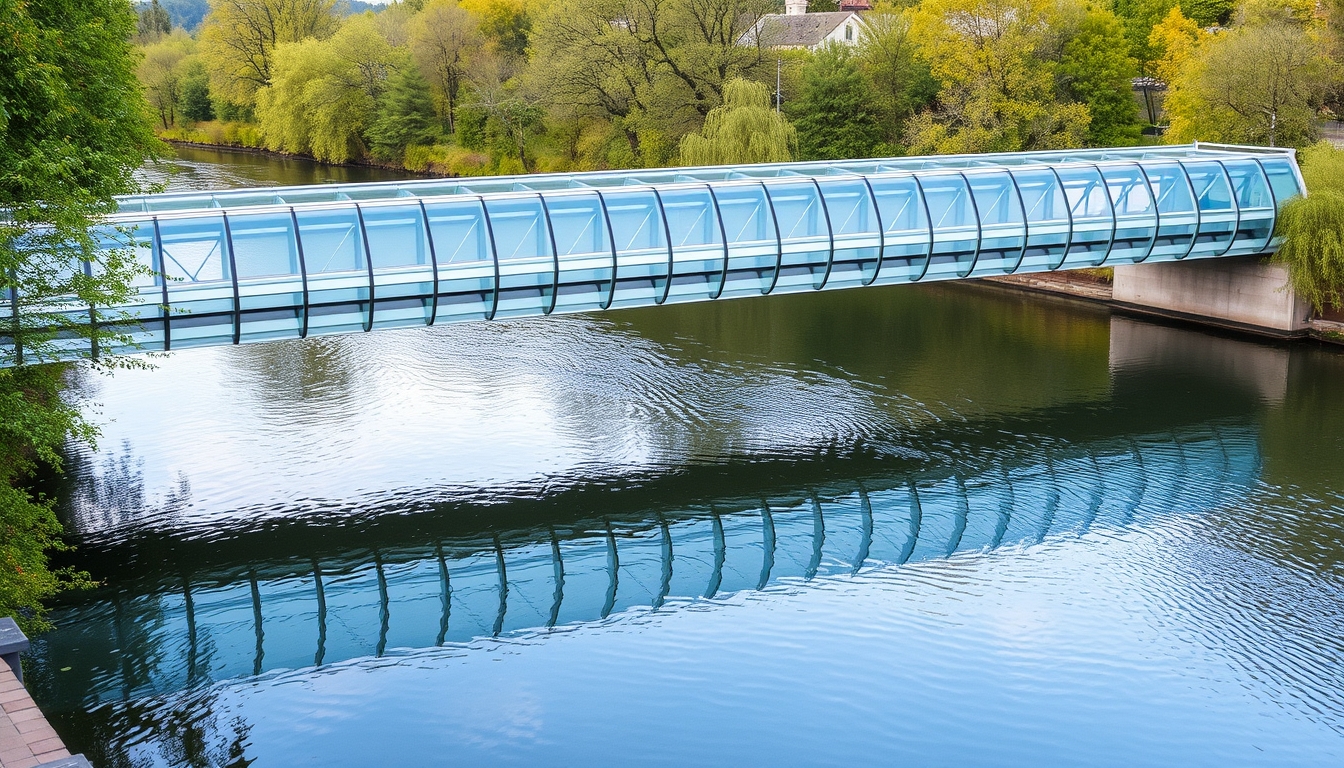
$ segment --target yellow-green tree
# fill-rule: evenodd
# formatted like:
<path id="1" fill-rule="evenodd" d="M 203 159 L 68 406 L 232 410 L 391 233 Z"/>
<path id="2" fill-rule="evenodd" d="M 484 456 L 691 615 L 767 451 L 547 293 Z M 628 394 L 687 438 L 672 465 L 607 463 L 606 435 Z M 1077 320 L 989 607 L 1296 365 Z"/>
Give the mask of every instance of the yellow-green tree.
<path id="1" fill-rule="evenodd" d="M 455 132 L 455 112 L 473 60 L 481 55 L 484 42 L 477 20 L 454 0 L 430 0 L 408 25 L 410 51 L 423 76 L 430 83 L 443 124 L 448 133 Z"/>
<path id="2" fill-rule="evenodd" d="M 1085 105 L 1059 100 L 1056 95 L 1054 49 L 1065 11 L 1077 12 L 1077 6 L 1052 0 L 924 0 L 912 16 L 912 35 L 920 41 L 921 53 L 941 87 L 938 108 L 912 120 L 907 134 L 913 150 L 920 152 L 953 153 L 1011 151 L 1081 146 L 1086 139 L 1091 117 Z"/>
<path id="3" fill-rule="evenodd" d="M 211 11 L 204 21 L 200 34 L 202 49 L 211 77 L 211 88 L 217 96 L 242 105 L 254 105 L 257 91 L 271 84 L 276 47 L 310 38 L 326 38 L 336 29 L 335 0 L 210 0 Z"/>
<path id="4" fill-rule="evenodd" d="M 725 84 L 723 104 L 710 111 L 701 132 L 683 136 L 680 147 L 682 165 L 693 166 L 790 161 L 795 156 L 797 143 L 796 130 L 770 106 L 770 91 L 765 85 L 741 79 L 734 79 Z"/>
<path id="5" fill-rule="evenodd" d="M 1171 122 L 1166 140 L 1177 143 L 1199 140 L 1301 147 L 1315 140 L 1317 115 L 1335 75 L 1336 65 L 1329 60 L 1320 39 L 1299 22 L 1280 16 L 1239 26 L 1206 39 L 1184 55 L 1179 68 L 1167 63 L 1173 76 L 1166 106 Z"/>
<path id="6" fill-rule="evenodd" d="M 372 16 L 362 15 L 348 18 L 336 33 L 324 41 L 315 38 L 279 45 L 274 52 L 272 83 L 256 92 L 256 111 L 267 146 L 280 151 L 309 153 L 321 160 L 338 163 L 365 153 L 363 134 L 373 118 L 388 77 L 397 66 L 409 66 L 402 53 L 391 47 L 380 33 Z"/>
<path id="7" fill-rule="evenodd" d="M 143 56 L 137 69 L 137 75 L 145 90 L 146 99 L 165 130 L 174 125 L 191 57 L 195 47 L 195 41 L 179 29 L 141 48 Z"/>

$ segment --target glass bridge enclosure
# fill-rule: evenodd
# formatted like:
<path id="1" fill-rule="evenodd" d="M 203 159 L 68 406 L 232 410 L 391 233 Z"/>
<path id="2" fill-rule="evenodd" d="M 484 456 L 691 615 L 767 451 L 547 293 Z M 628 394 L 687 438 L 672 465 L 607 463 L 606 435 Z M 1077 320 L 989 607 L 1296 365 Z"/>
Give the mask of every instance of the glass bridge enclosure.
<path id="1" fill-rule="evenodd" d="M 1272 252 L 1277 211 L 1287 199 L 1305 191 L 1292 151 L 1209 145 L 669 169 L 234 190 L 126 197 L 97 235 L 106 248 L 130 248 L 148 270 L 129 305 L 98 310 L 68 304 L 55 307 L 86 323 L 92 315 L 127 328 L 137 350 L 151 351 L 389 328 L 785 293 Z M 18 301 L 10 294 L 0 307 L 0 329 Z M 87 341 L 70 340 L 70 356 L 88 354 Z M 13 341 L 0 336 L 0 348 L 14 358 Z"/>

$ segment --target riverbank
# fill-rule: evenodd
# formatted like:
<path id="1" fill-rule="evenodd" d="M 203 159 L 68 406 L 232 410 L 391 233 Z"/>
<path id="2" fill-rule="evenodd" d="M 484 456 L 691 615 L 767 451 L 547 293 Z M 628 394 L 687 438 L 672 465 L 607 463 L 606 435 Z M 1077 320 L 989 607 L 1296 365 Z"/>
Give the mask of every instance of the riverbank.
<path id="1" fill-rule="evenodd" d="M 1255 336 L 1279 339 L 1288 338 L 1308 338 L 1327 343 L 1344 346 L 1344 314 L 1337 317 L 1313 317 L 1304 335 L 1290 336 L 1269 333 L 1252 327 L 1135 305 L 1114 300 L 1112 282 L 1084 270 L 1024 275 L 1007 275 L 982 278 L 981 282 L 996 288 L 1057 296 L 1093 303 L 1100 303 L 1119 311 L 1209 327 Z"/>
<path id="2" fill-rule="evenodd" d="M 316 160 L 312 155 L 285 152 L 259 147 L 165 138 L 161 137 L 164 142 L 174 147 L 185 147 L 273 158 L 281 160 L 301 160 L 332 167 L 353 168 L 372 168 L 400 172 L 423 178 L 452 178 L 450 174 L 427 170 L 417 171 L 398 164 L 381 163 L 371 159 L 334 163 Z"/>

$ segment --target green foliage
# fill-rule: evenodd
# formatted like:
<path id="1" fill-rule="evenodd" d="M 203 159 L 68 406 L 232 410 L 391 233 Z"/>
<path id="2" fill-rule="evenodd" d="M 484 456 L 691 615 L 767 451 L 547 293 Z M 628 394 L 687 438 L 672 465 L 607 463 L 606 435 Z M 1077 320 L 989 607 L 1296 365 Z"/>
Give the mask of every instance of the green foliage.
<path id="1" fill-rule="evenodd" d="M 724 103 L 710 112 L 700 133 L 687 135 L 680 141 L 681 164 L 694 166 L 787 161 L 793 159 L 797 138 L 795 128 L 770 107 L 770 90 L 762 84 L 738 79 L 727 82 L 724 91 Z"/>
<path id="2" fill-rule="evenodd" d="M 139 12 L 137 26 L 138 35 L 141 40 L 151 41 L 169 33 L 172 29 L 172 22 L 168 13 L 158 0 L 154 0 L 147 6 Z"/>
<path id="3" fill-rule="evenodd" d="M 1235 0 L 1180 0 L 1179 5 L 1184 15 L 1193 20 L 1201 27 L 1208 27 L 1225 24 L 1229 21 L 1236 6 Z"/>
<path id="4" fill-rule="evenodd" d="M 197 59 L 187 64 L 181 83 L 181 97 L 178 110 L 180 115 L 186 120 L 192 122 L 213 121 L 215 113 L 209 90 L 209 78 L 203 64 Z"/>
<path id="5" fill-rule="evenodd" d="M 938 108 L 909 121 L 908 138 L 916 152 L 957 153 L 1016 151 L 1076 147 L 1085 142 L 1091 118 L 1086 106 L 1061 99 L 1056 92 L 1054 47 L 1059 31 L 1067 29 L 1068 15 L 1078 7 L 1052 0 L 924 0 L 912 15 L 912 35 L 920 41 L 921 52 L 941 86 Z"/>
<path id="6" fill-rule="evenodd" d="M 401 160 L 408 145 L 432 143 L 437 133 L 435 107 L 429 92 L 429 84 L 416 68 L 408 66 L 399 71 L 389 79 L 388 85 L 379 102 L 377 117 L 367 132 L 370 143 L 377 157 L 388 160 Z"/>
<path id="7" fill-rule="evenodd" d="M 1328 307 L 1336 309 L 1344 308 L 1344 149 L 1337 148 L 1327 142 L 1321 142 L 1303 151 L 1300 156 L 1302 172 L 1309 194 L 1289 201 L 1281 210 L 1278 220 L 1278 234 L 1285 239 L 1273 261 L 1287 265 L 1290 280 L 1296 291 L 1319 311 Z"/>
<path id="8" fill-rule="evenodd" d="M 1317 111 L 1338 72 L 1338 65 L 1329 59 L 1318 36 L 1294 21 L 1273 20 L 1266 22 L 1244 24 L 1226 32 L 1198 39 L 1186 59 L 1168 67 L 1173 72 L 1166 104 L 1172 122 L 1166 138 L 1173 143 L 1199 140 L 1301 147 L 1315 140 Z"/>
<path id="9" fill-rule="evenodd" d="M 40 464 L 55 468 L 60 466 L 59 450 L 68 437 L 92 439 L 94 431 L 75 408 L 60 400 L 63 366 L 27 366 L 0 370 L 0 615 L 13 616 L 29 634 L 49 629 L 42 601 L 63 590 L 88 586 L 88 575 L 67 570 L 51 571 L 47 552 L 67 549 L 60 537 L 62 530 L 49 499 L 37 497 L 23 487 Z"/>
<path id="10" fill-rule="evenodd" d="M 881 9 L 865 15 L 867 26 L 859 47 L 858 63 L 870 82 L 872 103 L 886 142 L 885 153 L 898 148 L 904 136 L 907 120 L 917 112 L 932 103 L 939 90 L 926 62 L 919 56 L 916 41 L 910 34 L 910 21 L 908 12 Z"/>
<path id="11" fill-rule="evenodd" d="M 338 23 L 334 8 L 336 0 L 210 0 L 211 11 L 202 26 L 200 37 L 202 52 L 211 75 L 212 89 L 222 98 L 236 104 L 249 107 L 254 105 L 257 92 L 272 83 L 274 56 L 279 46 L 312 38 L 326 38 L 334 32 Z"/>
<path id="12" fill-rule="evenodd" d="M 486 149 L 486 126 L 489 116 L 488 111 L 478 105 L 469 105 L 461 108 L 458 113 L 457 138 L 460 144 L 465 148 L 478 151 Z"/>
<path id="13" fill-rule="evenodd" d="M 818 160 L 870 157 L 883 138 L 876 115 L 872 109 L 873 94 L 850 48 L 840 44 L 828 44 L 816 53 L 803 70 L 803 89 L 800 97 L 790 103 L 790 114 L 798 133 L 799 159 Z"/>
<path id="14" fill-rule="evenodd" d="M 158 146 L 150 130 L 129 41 L 137 29 L 137 18 L 123 0 L 0 0 L 0 40 L 4 40 L 5 55 L 0 57 L 0 206 L 8 215 L 0 226 L 0 296 L 17 289 L 17 315 L 7 314 L 0 329 L 0 362 L 38 364 L 55 356 L 73 340 L 81 346 L 128 341 L 105 323 L 125 319 L 106 309 L 130 298 L 130 282 L 140 273 L 126 248 L 100 252 L 89 230 L 98 217 L 114 209 L 113 196 L 137 190 L 132 174 Z M 68 438 L 89 438 L 93 431 L 74 408 L 59 400 L 62 367 L 24 365 L 0 370 L 0 614 L 14 615 L 29 632 L 46 628 L 41 600 L 80 581 L 73 574 L 48 570 L 46 550 L 60 548 L 60 527 L 48 503 L 24 489 L 38 463 L 59 466 L 57 451 Z M 91 328 L 86 314 L 71 318 L 53 310 L 69 295 L 77 306 L 90 307 L 101 323 Z M 92 277 L 81 268 L 83 260 L 92 262 Z"/>
<path id="15" fill-rule="evenodd" d="M 1137 63 L 1128 53 L 1129 46 L 1121 21 L 1110 11 L 1091 9 L 1083 19 L 1075 36 L 1065 45 L 1058 71 L 1063 91 L 1067 97 L 1087 105 L 1091 120 L 1088 129 L 1088 145 L 1101 147 L 1138 145 L 1141 133 L 1138 117 L 1138 105 L 1131 92 L 1131 80 L 1138 75 Z"/>

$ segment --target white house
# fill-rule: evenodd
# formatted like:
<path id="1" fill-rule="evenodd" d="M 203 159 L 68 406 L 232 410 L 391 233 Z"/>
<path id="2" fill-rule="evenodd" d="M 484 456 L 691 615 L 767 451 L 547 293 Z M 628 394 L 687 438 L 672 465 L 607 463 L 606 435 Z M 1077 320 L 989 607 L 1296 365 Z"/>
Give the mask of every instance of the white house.
<path id="1" fill-rule="evenodd" d="M 741 44 L 755 44 L 758 39 L 766 46 L 773 48 L 815 50 L 830 42 L 857 46 L 865 23 L 857 11 L 872 7 L 866 0 L 842 0 L 839 4 L 843 10 L 833 12 L 807 13 L 807 0 L 786 0 L 786 13 L 766 15 L 753 28 L 743 35 Z"/>

